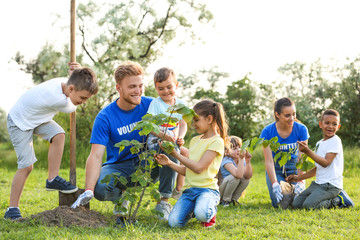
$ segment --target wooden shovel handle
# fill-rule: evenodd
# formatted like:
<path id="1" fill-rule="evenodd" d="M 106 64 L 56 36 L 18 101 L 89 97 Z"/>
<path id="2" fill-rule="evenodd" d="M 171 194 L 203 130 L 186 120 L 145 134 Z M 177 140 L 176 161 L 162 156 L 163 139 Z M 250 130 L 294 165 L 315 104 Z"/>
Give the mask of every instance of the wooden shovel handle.
<path id="1" fill-rule="evenodd" d="M 70 114 L 70 182 L 72 185 L 76 185 L 76 112 L 74 112 Z M 71 8 L 70 13 L 71 17 L 70 28 L 70 59 L 71 63 L 76 61 L 75 42 L 75 0 L 71 0 Z"/>

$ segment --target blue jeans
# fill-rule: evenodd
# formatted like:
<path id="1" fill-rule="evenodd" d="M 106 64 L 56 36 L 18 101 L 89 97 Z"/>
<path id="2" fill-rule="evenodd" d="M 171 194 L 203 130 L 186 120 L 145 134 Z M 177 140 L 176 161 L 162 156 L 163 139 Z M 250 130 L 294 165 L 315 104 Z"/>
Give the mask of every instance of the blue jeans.
<path id="1" fill-rule="evenodd" d="M 270 197 L 272 205 L 274 208 L 278 208 L 278 203 L 275 196 L 273 192 L 272 186 L 272 182 L 271 182 L 267 173 L 266 171 L 266 181 Z M 286 176 L 282 172 L 276 171 L 276 177 L 278 182 L 280 183 L 280 181 L 285 181 Z M 287 176 L 294 174 L 294 171 L 295 170 L 292 170 L 287 172 Z M 291 183 L 295 185 L 298 183 Z M 297 174 L 297 170 L 295 173 L 295 174 Z"/>
<path id="2" fill-rule="evenodd" d="M 170 227 L 181 227 L 185 225 L 194 213 L 196 219 L 202 222 L 208 222 L 216 215 L 217 211 L 217 206 L 220 199 L 220 195 L 219 191 L 207 188 L 189 188 L 184 191 L 179 199 L 176 203 L 169 216 L 168 223 Z"/>
<path id="3" fill-rule="evenodd" d="M 159 167 L 153 169 L 153 173 L 158 176 L 159 176 L 159 191 L 163 198 L 170 198 L 172 195 L 172 191 L 173 191 L 177 175 L 177 172 L 167 166 L 162 166 L 161 168 Z M 164 154 L 173 162 L 178 164 L 179 162 L 176 158 L 162 151 L 160 151 L 160 153 Z M 147 146 L 150 148 L 148 149 L 158 151 L 159 149 L 159 144 L 152 144 Z M 176 144 L 175 148 L 176 152 L 180 152 L 180 149 Z"/>

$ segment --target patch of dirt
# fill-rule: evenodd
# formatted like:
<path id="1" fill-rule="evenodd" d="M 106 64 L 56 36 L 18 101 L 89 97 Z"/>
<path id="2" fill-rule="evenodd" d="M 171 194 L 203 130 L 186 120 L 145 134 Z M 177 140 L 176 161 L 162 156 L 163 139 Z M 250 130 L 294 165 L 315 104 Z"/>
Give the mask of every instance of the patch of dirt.
<path id="1" fill-rule="evenodd" d="M 30 219 L 33 219 L 39 221 L 43 224 L 50 226 L 68 227 L 75 226 L 96 228 L 99 227 L 103 227 L 109 225 L 110 219 L 97 212 L 93 210 L 89 210 L 84 207 L 80 207 L 75 209 L 73 209 L 68 206 L 60 206 L 52 210 L 48 210 L 31 216 Z M 20 221 L 25 221 L 29 218 L 24 218 Z"/>

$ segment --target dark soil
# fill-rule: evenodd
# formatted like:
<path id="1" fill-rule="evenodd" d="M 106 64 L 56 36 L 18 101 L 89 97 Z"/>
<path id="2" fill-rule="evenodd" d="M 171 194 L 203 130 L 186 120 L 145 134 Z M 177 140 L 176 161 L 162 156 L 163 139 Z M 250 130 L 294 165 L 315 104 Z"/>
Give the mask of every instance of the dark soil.
<path id="1" fill-rule="evenodd" d="M 88 227 L 94 228 L 108 226 L 112 220 L 95 211 L 86 209 L 85 207 L 81 207 L 73 209 L 68 206 L 60 206 L 52 210 L 48 210 L 31 216 L 30 219 L 33 219 L 39 221 L 43 224 L 50 226 L 69 227 L 73 226 Z M 24 218 L 20 221 L 27 221 L 29 218 Z"/>

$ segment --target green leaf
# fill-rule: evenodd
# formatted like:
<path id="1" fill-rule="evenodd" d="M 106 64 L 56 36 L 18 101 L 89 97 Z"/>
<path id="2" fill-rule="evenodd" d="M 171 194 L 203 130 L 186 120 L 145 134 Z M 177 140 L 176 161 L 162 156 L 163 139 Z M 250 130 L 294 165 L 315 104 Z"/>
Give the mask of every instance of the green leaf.
<path id="1" fill-rule="evenodd" d="M 119 178 L 120 183 L 125 186 L 127 185 L 128 181 L 126 178 L 127 177 L 121 176 Z"/>
<path id="2" fill-rule="evenodd" d="M 283 152 L 278 152 L 274 157 L 274 162 L 278 162 L 276 161 L 281 157 L 281 153 Z"/>
<path id="3" fill-rule="evenodd" d="M 281 156 L 281 160 L 279 162 L 280 167 L 281 167 L 286 164 L 289 158 L 287 157 L 289 157 L 289 153 L 285 152 L 280 152 L 282 153 Z M 291 159 L 291 155 L 290 153 L 290 157 Z"/>
<path id="4" fill-rule="evenodd" d="M 248 140 L 244 141 L 241 147 L 241 151 L 245 151 L 248 147 L 251 142 L 251 140 L 250 139 L 246 139 Z"/>
<path id="5" fill-rule="evenodd" d="M 170 154 L 172 151 L 173 153 L 173 151 L 175 147 L 175 143 L 167 141 L 163 141 L 161 146 L 166 153 Z"/>

